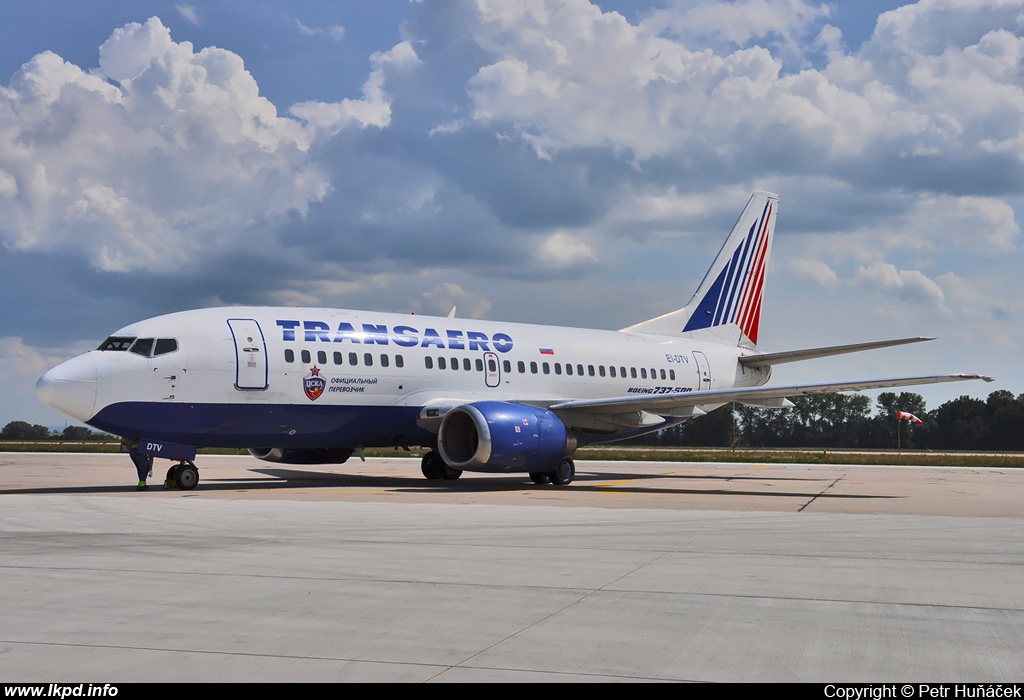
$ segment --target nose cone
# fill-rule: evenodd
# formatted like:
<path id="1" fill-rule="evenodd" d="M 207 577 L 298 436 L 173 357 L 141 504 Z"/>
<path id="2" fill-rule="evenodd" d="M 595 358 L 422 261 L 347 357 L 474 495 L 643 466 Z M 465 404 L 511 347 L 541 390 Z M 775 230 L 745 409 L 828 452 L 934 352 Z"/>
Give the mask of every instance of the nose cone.
<path id="1" fill-rule="evenodd" d="M 97 370 L 95 358 L 89 353 L 74 358 L 50 370 L 40 377 L 36 384 L 35 390 L 39 399 L 48 405 L 78 420 L 86 421 L 94 416 L 97 390 Z"/>

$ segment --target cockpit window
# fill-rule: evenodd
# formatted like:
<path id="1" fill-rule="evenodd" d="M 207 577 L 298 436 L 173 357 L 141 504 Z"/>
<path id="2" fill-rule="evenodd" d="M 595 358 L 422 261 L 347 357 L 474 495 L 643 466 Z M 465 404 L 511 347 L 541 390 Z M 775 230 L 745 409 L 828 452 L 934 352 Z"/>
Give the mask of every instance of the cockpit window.
<path id="1" fill-rule="evenodd" d="M 153 353 L 153 357 L 171 353 L 177 351 L 178 347 L 176 339 L 161 338 L 156 340 L 155 349 Z"/>
<path id="2" fill-rule="evenodd" d="M 132 345 L 129 350 L 130 352 L 147 357 L 149 356 L 152 350 L 154 342 L 154 338 L 138 338 Z"/>
<path id="3" fill-rule="evenodd" d="M 106 339 L 97 349 L 101 351 L 126 351 L 136 339 L 133 337 L 123 337 L 111 336 Z"/>

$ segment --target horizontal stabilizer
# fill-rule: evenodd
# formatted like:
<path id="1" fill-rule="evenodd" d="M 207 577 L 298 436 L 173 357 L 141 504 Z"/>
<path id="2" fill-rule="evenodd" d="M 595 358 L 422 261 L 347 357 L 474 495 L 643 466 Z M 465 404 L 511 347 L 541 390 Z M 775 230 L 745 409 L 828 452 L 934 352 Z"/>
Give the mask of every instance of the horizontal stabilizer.
<path id="1" fill-rule="evenodd" d="M 912 337 L 908 338 L 843 345 L 773 353 L 765 353 L 748 355 L 739 358 L 740 364 L 747 367 L 760 367 L 837 355 L 934 340 L 934 338 L 922 337 Z"/>

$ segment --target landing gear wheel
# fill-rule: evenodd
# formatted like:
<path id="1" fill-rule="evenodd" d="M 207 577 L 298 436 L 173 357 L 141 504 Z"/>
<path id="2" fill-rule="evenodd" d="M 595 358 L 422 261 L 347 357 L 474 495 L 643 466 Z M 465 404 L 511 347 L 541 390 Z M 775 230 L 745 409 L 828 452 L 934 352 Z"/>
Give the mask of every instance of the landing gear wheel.
<path id="1" fill-rule="evenodd" d="M 421 470 L 425 478 L 429 480 L 439 480 L 443 478 L 442 467 L 444 463 L 436 451 L 428 451 L 421 460 Z"/>
<path id="2" fill-rule="evenodd" d="M 430 480 L 453 480 L 457 479 L 462 475 L 462 471 L 454 468 L 445 463 L 437 452 L 432 450 L 427 453 L 423 458 L 421 462 L 421 470 L 424 476 Z"/>
<path id="3" fill-rule="evenodd" d="M 463 472 L 450 466 L 443 462 L 442 461 L 441 474 L 441 478 L 444 480 L 454 480 L 459 478 Z"/>
<path id="4" fill-rule="evenodd" d="M 550 478 L 548 472 L 531 472 L 530 477 L 534 484 L 540 485 L 544 485 L 550 483 Z"/>
<path id="5" fill-rule="evenodd" d="M 172 465 L 168 470 L 166 476 L 166 481 L 171 482 L 175 481 L 178 469 L 178 465 Z"/>
<path id="6" fill-rule="evenodd" d="M 567 458 L 557 468 L 547 474 L 552 484 L 560 486 L 568 485 L 572 482 L 575 472 L 574 460 Z"/>
<path id="7" fill-rule="evenodd" d="M 195 465 L 190 460 L 177 465 L 174 481 L 179 489 L 184 490 L 191 490 L 195 488 L 199 481 L 199 472 Z"/>

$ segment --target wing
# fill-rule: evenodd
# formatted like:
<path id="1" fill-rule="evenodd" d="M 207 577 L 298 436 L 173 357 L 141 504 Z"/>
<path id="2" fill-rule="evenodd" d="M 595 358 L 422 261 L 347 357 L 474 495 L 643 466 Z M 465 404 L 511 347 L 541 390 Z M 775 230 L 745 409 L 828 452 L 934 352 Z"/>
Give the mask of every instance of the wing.
<path id="1" fill-rule="evenodd" d="M 764 407 L 786 407 L 786 398 L 792 396 L 921 385 L 981 379 L 987 382 L 994 381 L 991 377 L 974 374 L 952 374 L 909 377 L 774 387 L 715 389 L 665 395 L 649 395 L 563 401 L 547 407 L 563 418 L 567 424 L 594 429 L 654 426 L 664 422 L 664 416 L 679 417 L 694 417 L 704 414 L 706 407 L 714 408 L 733 401 Z"/>

